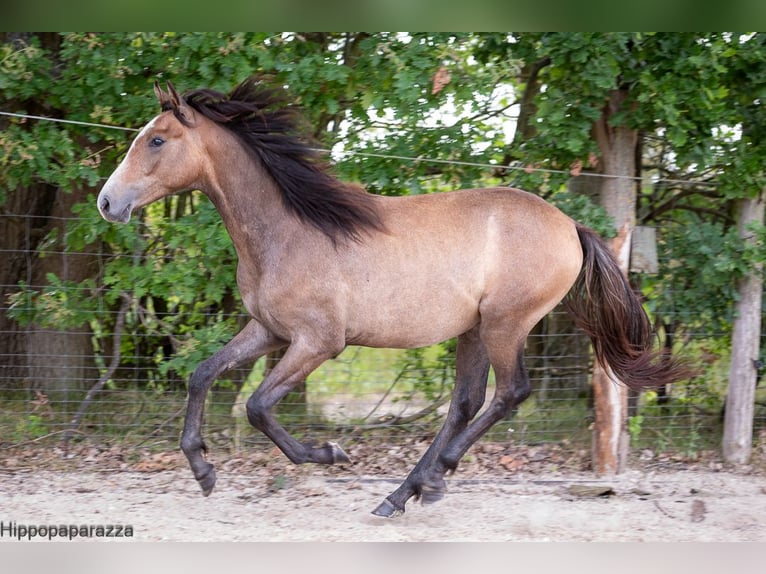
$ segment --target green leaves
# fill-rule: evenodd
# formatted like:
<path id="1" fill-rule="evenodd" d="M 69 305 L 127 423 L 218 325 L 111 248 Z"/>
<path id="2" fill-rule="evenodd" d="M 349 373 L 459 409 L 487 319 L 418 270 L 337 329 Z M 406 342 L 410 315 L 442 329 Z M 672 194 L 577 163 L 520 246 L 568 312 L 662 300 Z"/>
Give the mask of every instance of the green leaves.
<path id="1" fill-rule="evenodd" d="M 703 327 L 707 330 L 718 333 L 729 333 L 733 311 L 731 304 L 735 300 L 737 279 L 748 270 L 750 262 L 743 254 L 742 245 L 734 228 L 726 230 L 721 223 L 708 222 L 693 214 L 686 214 L 678 224 L 666 227 L 661 231 L 659 251 L 664 254 L 659 276 L 645 276 L 644 288 L 655 311 L 668 320 L 670 315 L 681 321 L 688 331 Z"/>
<path id="2" fill-rule="evenodd" d="M 98 316 L 99 308 L 98 299 L 93 297 L 96 290 L 94 281 L 90 279 L 81 282 L 65 281 L 50 272 L 46 277 L 47 285 L 38 291 L 23 283 L 19 284 L 19 290 L 8 296 L 8 315 L 23 325 L 34 323 L 44 328 L 65 329 L 74 329 L 93 320 Z"/>
<path id="3" fill-rule="evenodd" d="M 590 227 L 606 238 L 610 238 L 616 235 L 613 218 L 608 215 L 604 208 L 594 203 L 586 196 L 566 191 L 562 191 L 554 194 L 548 200 L 575 220 L 584 224 Z"/>
<path id="4" fill-rule="evenodd" d="M 205 86 L 225 91 L 255 71 L 267 72 L 292 92 L 304 110 L 322 148 L 333 150 L 336 174 L 381 194 L 432 193 L 456 188 L 509 183 L 541 193 L 576 219 L 608 235 L 613 232 L 610 219 L 590 198 L 565 191 L 574 164 L 595 167 L 598 151 L 592 131 L 613 89 L 629 91 L 624 109 L 611 115 L 611 124 L 639 130 L 643 137 L 644 173 L 670 179 L 707 177 L 716 187 L 653 190 L 640 195 L 642 223 L 663 225 L 663 247 L 669 255 L 660 277 L 643 279 L 661 298 L 663 309 L 682 308 L 691 321 L 727 319 L 734 277 L 762 259 L 760 245 L 744 250 L 732 231 L 731 202 L 764 188 L 766 63 L 763 34 L 741 37 L 717 33 L 520 33 L 516 34 L 378 33 L 76 33 L 60 33 L 43 45 L 42 36 L 26 34 L 23 41 L 0 45 L 0 98 L 15 111 L 137 128 L 159 112 L 151 87 L 155 79 L 172 81 L 181 92 Z M 93 194 L 72 209 L 74 217 L 50 242 L 62 241 L 66 251 L 101 253 L 99 266 L 87 280 L 73 285 L 50 276 L 45 288 L 24 287 L 14 298 L 13 314 L 21 321 L 40 321 L 62 326 L 96 318 L 108 332 L 120 292 L 133 292 L 137 307 L 127 327 L 148 338 L 170 337 L 175 347 L 172 361 L 157 353 L 155 368 L 184 372 L 234 330 L 239 306 L 235 290 L 236 256 L 218 215 L 204 196 L 187 195 L 156 203 L 129 227 L 110 224 L 99 218 Z M 122 131 L 4 118 L 0 139 L 0 202 L 20 188 L 40 183 L 58 189 L 93 189 L 116 167 L 133 134 Z M 522 75 L 539 63 L 528 138 L 508 142 L 529 77 Z M 523 169 L 502 174 L 484 166 L 510 163 Z"/>
<path id="5" fill-rule="evenodd" d="M 32 37 L 28 43 L 11 43 L 0 45 L 0 89 L 7 99 L 27 99 L 38 93 L 42 86 L 46 85 L 52 63 L 43 49 L 36 37 Z"/>

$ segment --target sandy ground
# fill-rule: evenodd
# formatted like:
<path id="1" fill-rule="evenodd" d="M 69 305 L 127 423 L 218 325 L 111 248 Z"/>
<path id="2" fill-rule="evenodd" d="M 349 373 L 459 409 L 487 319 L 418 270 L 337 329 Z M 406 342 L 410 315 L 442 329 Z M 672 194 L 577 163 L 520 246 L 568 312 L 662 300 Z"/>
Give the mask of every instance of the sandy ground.
<path id="1" fill-rule="evenodd" d="M 115 525 L 132 528 L 132 540 L 155 541 L 660 541 L 766 541 L 766 479 L 765 475 L 712 469 L 660 470 L 631 470 L 609 479 L 597 479 L 588 472 L 507 473 L 473 479 L 462 475 L 450 479 L 448 495 L 436 505 L 423 506 L 411 500 L 404 515 L 386 520 L 370 513 L 403 477 L 357 474 L 352 469 L 296 467 L 282 475 L 262 468 L 241 472 L 232 464 L 219 468 L 217 488 L 209 498 L 203 498 L 188 470 L 179 468 L 152 472 L 116 471 L 107 469 L 66 471 L 0 470 L 0 519 L 5 527 L 1 541 L 11 540 L 20 526 L 70 525 L 84 526 Z"/>

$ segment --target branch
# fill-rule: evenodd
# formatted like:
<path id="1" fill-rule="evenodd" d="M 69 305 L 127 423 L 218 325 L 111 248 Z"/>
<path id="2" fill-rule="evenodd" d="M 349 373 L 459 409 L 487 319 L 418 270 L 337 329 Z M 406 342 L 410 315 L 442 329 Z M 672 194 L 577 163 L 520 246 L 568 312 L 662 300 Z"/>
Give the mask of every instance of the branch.
<path id="1" fill-rule="evenodd" d="M 712 208 L 701 206 L 687 205 L 684 200 L 697 196 L 707 198 L 711 200 L 716 200 L 721 198 L 720 193 L 713 191 L 707 190 L 696 185 L 695 182 L 690 182 L 694 186 L 683 190 L 677 193 L 672 193 L 669 198 L 664 199 L 654 196 L 652 206 L 649 212 L 643 219 L 646 221 L 658 221 L 665 213 L 679 209 L 705 214 L 711 214 L 721 218 L 727 220 L 726 214 L 720 212 L 720 208 Z"/>
<path id="2" fill-rule="evenodd" d="M 132 296 L 122 293 L 123 302 L 117 316 L 114 334 L 112 359 L 109 366 L 96 383 L 89 390 L 64 435 L 62 441 L 66 450 L 69 441 L 72 437 L 80 423 L 83 416 L 98 392 L 102 390 L 107 381 L 112 377 L 118 366 L 121 358 L 121 340 L 124 327 L 125 316 L 133 301 Z"/>
<path id="3" fill-rule="evenodd" d="M 380 423 L 365 424 L 362 428 L 367 429 L 407 425 L 434 413 L 442 406 L 450 400 L 450 395 L 446 395 L 439 398 L 422 409 L 412 414 L 404 416 L 402 415 L 395 415 Z"/>
<path id="4" fill-rule="evenodd" d="M 378 409 L 383 403 L 393 390 L 394 388 L 404 375 L 406 369 L 401 369 L 390 386 L 366 416 L 362 420 L 363 422 L 368 420 Z"/>
<path id="5" fill-rule="evenodd" d="M 465 124 L 472 124 L 484 119 L 500 115 L 510 108 L 521 103 L 521 100 L 517 99 L 506 105 L 499 108 L 494 109 L 488 106 L 484 107 L 474 115 L 462 119 L 454 123 L 450 128 L 453 128 Z"/>
<path id="6" fill-rule="evenodd" d="M 138 317 L 142 325 L 151 333 L 157 333 L 168 337 L 172 344 L 175 351 L 178 346 L 184 342 L 173 335 L 174 327 L 165 321 L 159 318 L 156 313 L 143 306 L 138 301 L 137 306 L 137 311 Z M 156 322 L 165 332 L 158 331 L 154 326 L 149 324 L 146 317 Z"/>
<path id="7" fill-rule="evenodd" d="M 380 422 L 374 423 L 363 422 L 359 424 L 338 425 L 334 427 L 337 431 L 345 432 L 368 431 L 366 430 L 391 428 L 399 426 L 406 426 L 437 412 L 440 407 L 447 403 L 451 399 L 448 394 L 437 399 L 420 410 L 410 415 L 393 415 L 384 419 Z M 369 418 L 369 415 L 362 420 L 365 421 Z"/>
<path id="8" fill-rule="evenodd" d="M 186 409 L 186 405 L 184 404 L 174 413 L 172 415 L 156 426 L 154 430 L 150 433 L 145 438 L 135 445 L 135 449 L 142 445 L 150 439 L 156 436 L 168 425 L 174 421 L 182 415 Z"/>

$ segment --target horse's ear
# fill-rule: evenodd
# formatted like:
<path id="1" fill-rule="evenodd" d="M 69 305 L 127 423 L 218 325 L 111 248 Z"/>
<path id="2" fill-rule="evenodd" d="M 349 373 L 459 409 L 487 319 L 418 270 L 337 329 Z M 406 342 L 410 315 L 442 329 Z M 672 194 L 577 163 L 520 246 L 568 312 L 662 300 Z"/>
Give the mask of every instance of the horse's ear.
<path id="1" fill-rule="evenodd" d="M 181 121 L 187 125 L 193 125 L 195 119 L 194 112 L 190 106 L 189 107 L 180 95 L 177 92 L 172 83 L 168 80 L 167 85 L 169 96 L 168 96 L 170 107 Z"/>
<path id="2" fill-rule="evenodd" d="M 158 81 L 155 80 L 154 85 L 154 91 L 156 96 L 163 111 L 170 109 L 171 107 L 170 97 L 168 93 L 163 91 Z"/>
<path id="3" fill-rule="evenodd" d="M 170 99 L 172 103 L 174 109 L 180 107 L 182 100 L 175 88 L 173 84 L 169 81 L 166 83 Z"/>

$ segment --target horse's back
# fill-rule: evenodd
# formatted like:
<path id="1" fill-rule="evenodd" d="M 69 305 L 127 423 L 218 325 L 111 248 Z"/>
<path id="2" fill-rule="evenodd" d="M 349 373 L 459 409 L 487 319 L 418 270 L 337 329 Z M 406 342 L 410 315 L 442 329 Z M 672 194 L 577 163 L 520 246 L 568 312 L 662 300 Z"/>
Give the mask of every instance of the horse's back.
<path id="1" fill-rule="evenodd" d="M 528 267 L 533 270 L 549 266 L 562 269 L 563 273 L 579 272 L 582 260 L 582 253 L 575 222 L 556 207 L 536 195 L 518 189 L 498 187 L 460 190 L 452 192 L 397 198 L 385 198 L 382 204 L 385 224 L 390 231 L 389 241 L 400 248 L 404 245 L 409 249 L 424 249 L 443 261 L 449 262 L 453 269 L 457 266 L 484 275 L 488 281 L 497 272 L 518 271 L 522 269 L 510 270 L 515 266 Z"/>

